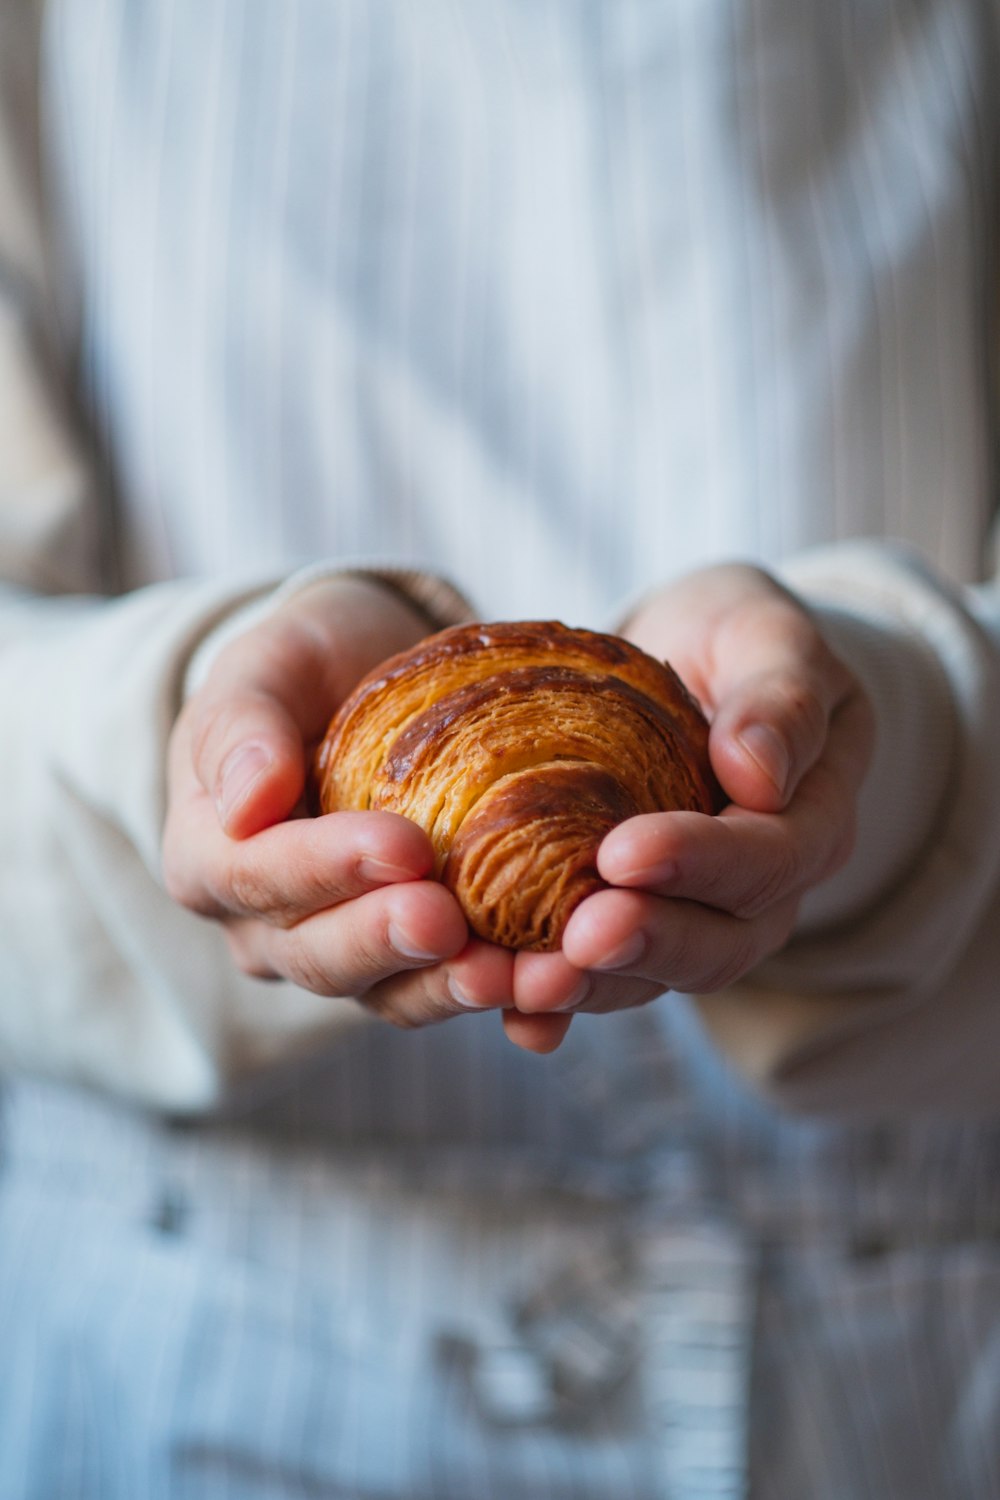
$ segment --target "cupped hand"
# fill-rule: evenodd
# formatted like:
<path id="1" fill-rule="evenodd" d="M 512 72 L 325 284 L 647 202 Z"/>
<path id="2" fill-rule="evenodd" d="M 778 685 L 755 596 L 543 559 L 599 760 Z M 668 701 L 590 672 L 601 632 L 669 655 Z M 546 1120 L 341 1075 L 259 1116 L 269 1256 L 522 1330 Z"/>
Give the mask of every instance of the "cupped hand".
<path id="1" fill-rule="evenodd" d="M 424 833 L 406 819 L 387 813 L 337 813 L 315 818 L 301 817 L 309 759 L 334 710 L 366 671 L 426 635 L 426 622 L 401 599 L 375 583 L 348 576 L 312 584 L 221 649 L 203 684 L 190 698 L 175 723 L 168 756 L 168 802 L 163 843 L 163 875 L 167 890 L 179 904 L 220 924 L 236 966 L 247 975 L 286 979 L 317 994 L 354 996 L 383 1017 L 401 1026 L 419 1026 L 465 1011 L 512 1004 L 512 955 L 471 938 L 453 895 L 431 878 L 432 850 Z"/>
<path id="2" fill-rule="evenodd" d="M 803 895 L 845 863 L 853 847 L 857 799 L 873 746 L 874 716 L 867 696 L 848 666 L 830 651 L 808 610 L 769 575 L 751 566 L 727 565 L 704 570 L 650 597 L 622 632 L 652 655 L 669 660 L 699 699 L 711 723 L 709 746 L 712 764 L 729 803 L 717 817 L 685 812 L 645 815 L 623 823 L 609 833 L 600 847 L 597 869 L 610 886 L 582 902 L 569 921 L 559 954 L 518 954 L 514 978 L 515 1010 L 504 1017 L 509 1036 L 519 1044 L 541 1016 L 564 1031 L 573 1011 L 608 1011 L 642 1004 L 669 989 L 706 994 L 735 982 L 789 940 Z"/>

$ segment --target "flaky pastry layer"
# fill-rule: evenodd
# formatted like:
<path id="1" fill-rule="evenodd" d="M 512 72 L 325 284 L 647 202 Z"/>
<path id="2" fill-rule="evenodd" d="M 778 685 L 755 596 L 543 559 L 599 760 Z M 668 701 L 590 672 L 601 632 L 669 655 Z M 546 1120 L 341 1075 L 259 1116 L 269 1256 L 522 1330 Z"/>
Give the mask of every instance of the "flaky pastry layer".
<path id="1" fill-rule="evenodd" d="M 595 866 L 599 844 L 610 828 L 636 814 L 668 810 L 716 811 L 721 800 L 707 757 L 708 726 L 697 704 L 674 671 L 618 637 L 569 628 L 554 621 L 453 626 L 383 664 L 360 683 L 333 719 L 315 759 L 315 779 L 320 810 L 387 810 L 408 816 L 428 833 L 435 853 L 435 873 L 455 894 L 474 932 L 510 948 L 556 949 L 572 910 L 603 884 Z"/>

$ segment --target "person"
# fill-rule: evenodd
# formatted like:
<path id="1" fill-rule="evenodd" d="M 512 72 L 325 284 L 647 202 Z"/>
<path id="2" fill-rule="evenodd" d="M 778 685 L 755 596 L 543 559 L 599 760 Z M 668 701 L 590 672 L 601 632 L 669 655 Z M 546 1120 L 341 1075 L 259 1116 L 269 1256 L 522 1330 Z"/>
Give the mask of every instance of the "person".
<path id="1" fill-rule="evenodd" d="M 990 567 L 996 421 L 990 365 L 997 212 L 998 16 L 987 0 L 707 4 L 337 6 L 8 0 L 0 13 L 0 502 L 2 534 L 2 1058 L 0 1471 L 4 1496 L 301 1495 L 608 1497 L 978 1497 L 999 1493 L 997 1032 L 1000 606 Z M 416 828 L 383 814 L 299 818 L 307 753 L 362 672 L 441 625 L 472 618 L 552 618 L 618 630 L 677 665 L 712 717 L 712 759 L 730 803 L 718 818 L 663 814 L 619 826 L 599 855 L 606 887 L 576 911 L 557 955 L 510 954 L 471 940 Z"/>

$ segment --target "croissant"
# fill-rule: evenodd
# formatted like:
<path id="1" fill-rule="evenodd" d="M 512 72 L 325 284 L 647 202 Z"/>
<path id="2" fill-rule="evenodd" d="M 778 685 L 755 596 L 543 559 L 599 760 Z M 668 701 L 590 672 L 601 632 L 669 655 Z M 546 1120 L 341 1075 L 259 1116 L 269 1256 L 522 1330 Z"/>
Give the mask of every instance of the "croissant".
<path id="1" fill-rule="evenodd" d="M 454 893 L 473 931 L 492 942 L 516 949 L 556 950 L 571 912 L 586 896 L 605 886 L 596 868 L 597 847 L 610 828 L 636 814 L 679 809 L 716 812 L 721 798 L 707 758 L 708 726 L 697 703 L 673 670 L 620 638 L 547 622 L 505 623 L 448 628 L 382 664 L 359 683 L 332 720 L 314 760 L 314 788 L 320 811 L 380 809 L 403 814 L 425 830 L 433 845 L 436 876 Z"/>

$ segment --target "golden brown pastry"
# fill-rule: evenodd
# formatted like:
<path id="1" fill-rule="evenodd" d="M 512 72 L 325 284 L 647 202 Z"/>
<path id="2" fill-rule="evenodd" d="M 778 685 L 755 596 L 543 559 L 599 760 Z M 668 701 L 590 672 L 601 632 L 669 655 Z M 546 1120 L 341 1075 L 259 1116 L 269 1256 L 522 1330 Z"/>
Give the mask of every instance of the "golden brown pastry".
<path id="1" fill-rule="evenodd" d="M 584 898 L 604 885 L 596 869 L 597 847 L 610 828 L 636 814 L 681 809 L 714 812 L 721 802 L 707 754 L 708 726 L 699 708 L 674 671 L 618 637 L 578 630 L 551 621 L 453 626 L 388 660 L 363 680 L 334 717 L 315 759 L 315 781 L 321 811 L 381 809 L 405 815 L 428 832 L 435 854 L 435 874 L 453 891 L 475 933 L 510 948 L 556 949 L 571 913 Z"/>

